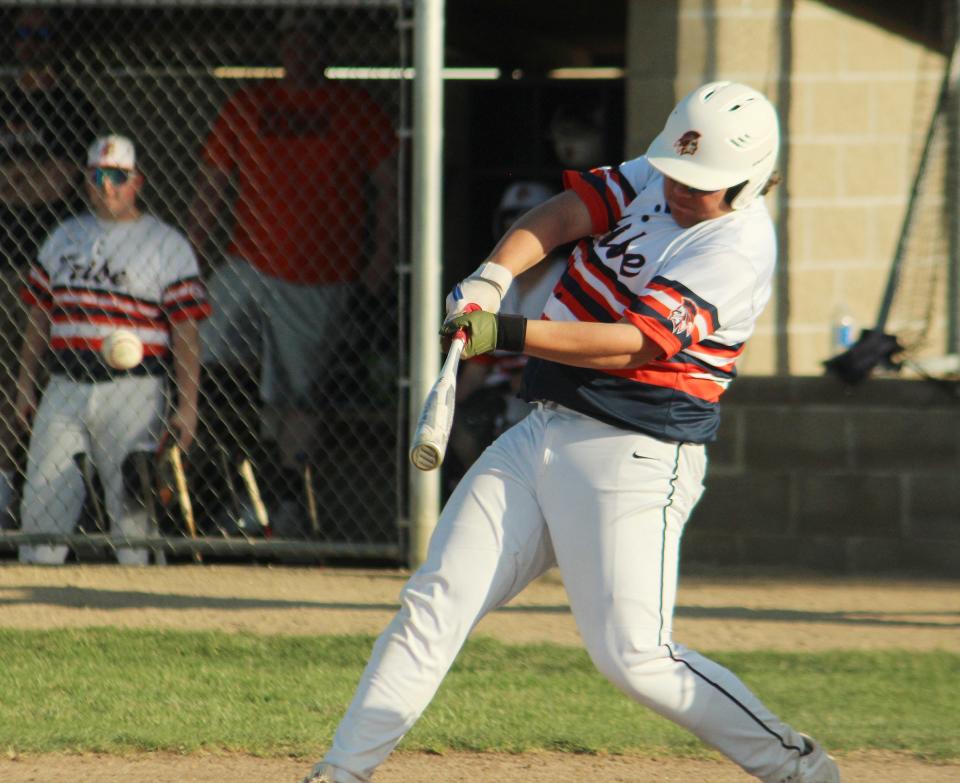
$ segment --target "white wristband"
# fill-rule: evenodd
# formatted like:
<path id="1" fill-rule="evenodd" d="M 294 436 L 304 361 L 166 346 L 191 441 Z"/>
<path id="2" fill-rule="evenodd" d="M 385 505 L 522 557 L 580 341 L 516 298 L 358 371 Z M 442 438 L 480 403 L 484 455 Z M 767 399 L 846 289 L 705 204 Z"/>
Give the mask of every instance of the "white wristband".
<path id="1" fill-rule="evenodd" d="M 486 262 L 481 264 L 472 276 L 485 280 L 495 285 L 498 289 L 502 298 L 510 286 L 514 278 L 513 274 L 504 266 L 491 262 Z"/>

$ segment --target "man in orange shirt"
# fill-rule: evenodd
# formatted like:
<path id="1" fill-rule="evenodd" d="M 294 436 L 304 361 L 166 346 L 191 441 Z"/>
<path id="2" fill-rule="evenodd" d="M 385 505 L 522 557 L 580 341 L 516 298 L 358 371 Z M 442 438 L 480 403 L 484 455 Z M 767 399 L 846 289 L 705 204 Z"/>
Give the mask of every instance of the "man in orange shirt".
<path id="1" fill-rule="evenodd" d="M 260 395 L 265 405 L 264 437 L 279 442 L 283 467 L 296 468 L 298 454 L 310 452 L 315 395 L 347 314 L 348 301 L 359 285 L 376 292 L 393 269 L 395 210 L 395 130 L 386 112 L 361 88 L 325 79 L 324 67 L 330 63 L 330 43 L 336 38 L 329 15 L 293 11 L 282 17 L 280 30 L 284 77 L 239 89 L 222 108 L 203 149 L 200 176 L 188 224 L 188 235 L 201 257 L 227 208 L 227 194 L 232 183 L 236 193 L 227 263 L 217 267 L 208 283 L 215 313 L 201 334 L 204 361 L 226 364 L 241 362 L 256 354 L 261 362 Z"/>

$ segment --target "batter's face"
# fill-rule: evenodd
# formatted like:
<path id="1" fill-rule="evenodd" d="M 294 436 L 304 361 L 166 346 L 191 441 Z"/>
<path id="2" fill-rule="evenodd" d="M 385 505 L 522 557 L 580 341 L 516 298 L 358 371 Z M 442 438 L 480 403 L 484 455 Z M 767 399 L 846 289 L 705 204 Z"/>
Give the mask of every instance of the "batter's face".
<path id="1" fill-rule="evenodd" d="M 720 217 L 733 211 L 731 206 L 725 202 L 726 188 L 714 191 L 707 191 L 691 188 L 665 176 L 664 181 L 664 197 L 669 207 L 672 216 L 677 224 L 685 229 L 704 221 Z"/>
<path id="2" fill-rule="evenodd" d="M 123 170 L 106 168 L 101 169 L 89 168 L 86 173 L 86 189 L 94 213 L 103 220 L 124 221 L 137 219 L 141 214 L 137 204 L 137 198 L 143 183 L 143 177 L 136 171 L 124 171 L 125 178 L 114 173 Z"/>

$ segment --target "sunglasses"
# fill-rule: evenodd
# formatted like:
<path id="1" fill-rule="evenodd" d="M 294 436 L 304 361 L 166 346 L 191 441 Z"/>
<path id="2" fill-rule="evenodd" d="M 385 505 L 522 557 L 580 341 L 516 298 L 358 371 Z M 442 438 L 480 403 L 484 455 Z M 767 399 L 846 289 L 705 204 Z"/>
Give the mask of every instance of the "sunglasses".
<path id="1" fill-rule="evenodd" d="M 132 176 L 132 172 L 124 169 L 108 167 L 98 167 L 88 170 L 88 180 L 98 188 L 103 188 L 105 181 L 109 181 L 113 186 L 121 186 L 127 183 Z"/>
<path id="2" fill-rule="evenodd" d="M 49 27 L 36 27 L 22 26 L 16 28 L 16 35 L 19 40 L 24 41 L 34 39 L 44 41 L 48 41 L 52 39 L 53 33 Z"/>

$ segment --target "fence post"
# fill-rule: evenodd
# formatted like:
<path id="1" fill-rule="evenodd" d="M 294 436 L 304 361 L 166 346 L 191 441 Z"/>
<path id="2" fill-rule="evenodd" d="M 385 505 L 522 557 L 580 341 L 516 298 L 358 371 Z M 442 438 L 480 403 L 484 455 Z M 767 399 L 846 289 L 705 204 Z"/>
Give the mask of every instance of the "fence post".
<path id="1" fill-rule="evenodd" d="M 415 426 L 420 407 L 439 371 L 439 305 L 441 297 L 441 248 L 443 129 L 443 88 L 444 0 L 415 0 L 414 62 L 415 71 L 412 188 L 412 242 L 410 427 Z M 414 569 L 424 561 L 429 541 L 439 512 L 440 498 L 440 471 L 426 472 L 410 469 L 410 530 L 408 563 Z"/>

